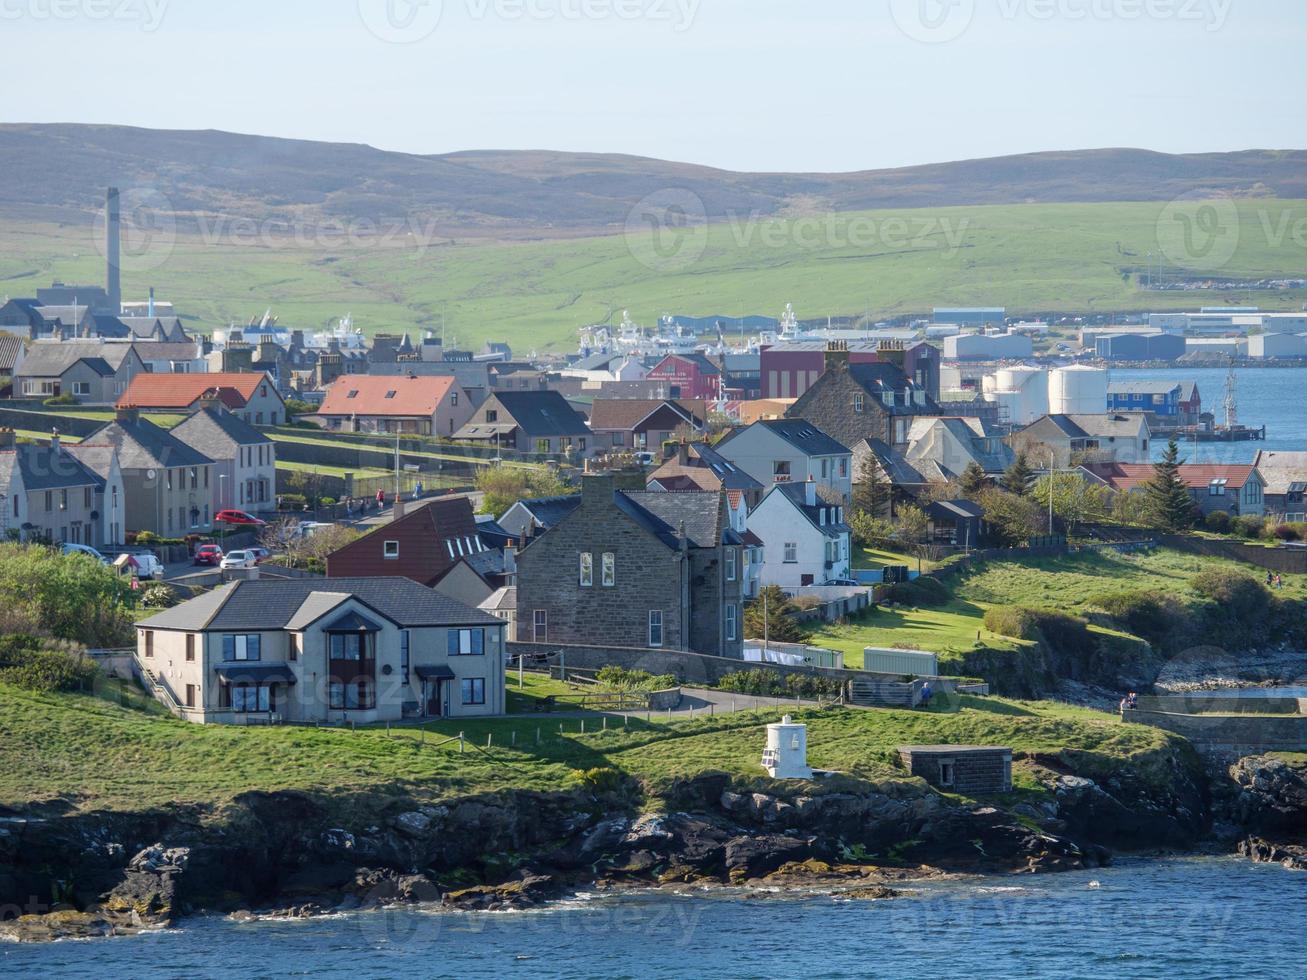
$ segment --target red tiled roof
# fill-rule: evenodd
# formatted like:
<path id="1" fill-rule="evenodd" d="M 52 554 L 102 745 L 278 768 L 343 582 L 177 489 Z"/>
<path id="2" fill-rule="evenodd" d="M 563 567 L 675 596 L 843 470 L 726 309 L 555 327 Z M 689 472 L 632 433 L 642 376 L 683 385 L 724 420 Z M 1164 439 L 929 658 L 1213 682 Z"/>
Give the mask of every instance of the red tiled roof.
<path id="1" fill-rule="evenodd" d="M 318 414 L 341 416 L 355 415 L 374 416 L 430 417 L 434 415 L 439 405 L 457 380 L 451 376 L 388 376 L 346 375 L 336 380 L 328 389 Z"/>
<path id="2" fill-rule="evenodd" d="M 1186 464 L 1180 467 L 1180 477 L 1190 489 L 1206 489 L 1215 480 L 1225 480 L 1230 488 L 1244 487 L 1256 468 L 1249 464 L 1230 465 L 1210 464 Z M 1131 464 L 1117 463 L 1100 467 L 1092 466 L 1088 468 L 1115 489 L 1125 491 L 1136 489 L 1149 481 L 1155 473 L 1155 467 L 1151 464 Z"/>
<path id="3" fill-rule="evenodd" d="M 117 407 L 131 407 L 153 409 L 188 408 L 209 393 L 213 393 L 230 408 L 242 408 L 254 396 L 260 384 L 269 379 L 265 372 L 220 372 L 216 373 L 175 374 L 143 373 L 136 375 L 117 403 Z"/>

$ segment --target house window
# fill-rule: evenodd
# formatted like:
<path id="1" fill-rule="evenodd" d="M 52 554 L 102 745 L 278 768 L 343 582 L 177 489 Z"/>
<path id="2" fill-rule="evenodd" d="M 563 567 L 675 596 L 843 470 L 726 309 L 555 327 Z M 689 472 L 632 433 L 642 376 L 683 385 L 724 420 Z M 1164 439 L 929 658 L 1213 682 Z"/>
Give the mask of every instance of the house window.
<path id="1" fill-rule="evenodd" d="M 231 686 L 231 707 L 233 711 L 240 713 L 258 713 L 271 711 L 273 705 L 270 686 L 246 684 L 236 684 Z"/>
<path id="2" fill-rule="evenodd" d="M 865 395 L 861 393 L 855 393 L 853 401 L 853 405 L 855 413 L 864 413 L 865 409 Z"/>
<path id="3" fill-rule="evenodd" d="M 774 482 L 788 482 L 791 478 L 791 463 L 787 460 L 778 460 L 773 463 Z"/>
<path id="4" fill-rule="evenodd" d="M 498 419 L 498 414 L 497 410 L 486 410 L 486 423 L 496 423 Z"/>
<path id="5" fill-rule="evenodd" d="M 849 465 L 849 461 L 847 457 L 842 457 L 839 461 L 839 474 L 840 478 L 846 478 L 848 475 Z"/>
<path id="6" fill-rule="evenodd" d="M 261 661 L 261 636 L 257 634 L 239 635 L 223 635 L 223 658 L 224 662 L 243 661 Z"/>
<path id="7" fill-rule="evenodd" d="M 193 709 L 196 705 L 196 686 L 193 684 L 185 684 L 185 706 Z"/>
<path id="8" fill-rule="evenodd" d="M 738 607 L 732 603 L 725 606 L 725 621 L 726 639 L 731 642 L 737 638 L 738 626 Z"/>
<path id="9" fill-rule="evenodd" d="M 410 640 L 411 636 L 410 631 L 404 630 L 400 632 L 400 663 L 402 683 L 406 685 L 410 684 L 410 665 L 411 661 L 410 648 Z"/>
<path id="10" fill-rule="evenodd" d="M 459 404 L 457 392 L 451 392 L 450 402 L 451 406 L 455 406 L 455 407 Z"/>
<path id="11" fill-rule="evenodd" d="M 49 512 L 53 511 L 53 491 L 46 491 L 44 500 L 45 506 L 45 510 Z"/>
<path id="12" fill-rule="evenodd" d="M 195 634 L 186 634 L 185 641 L 185 660 L 192 663 L 195 659 Z"/>
<path id="13" fill-rule="evenodd" d="M 386 540 L 383 545 L 383 557 L 386 559 L 398 559 L 399 555 L 399 548 L 400 542 L 396 540 Z"/>
<path id="14" fill-rule="evenodd" d="M 604 553 L 602 556 L 602 585 L 605 587 L 611 587 L 615 586 L 615 553 Z"/>
<path id="15" fill-rule="evenodd" d="M 550 451 L 550 440 L 546 438 L 535 439 L 535 452 L 538 454 L 548 454 Z"/>
<path id="16" fill-rule="evenodd" d="M 1209 488 L 1209 495 L 1214 497 L 1225 496 L 1228 480 L 1224 479 L 1216 479 L 1211 481 Z"/>
<path id="17" fill-rule="evenodd" d="M 92 507 L 92 501 L 93 493 L 92 488 L 88 487 L 84 488 L 83 503 L 84 507 L 88 509 Z"/>
<path id="18" fill-rule="evenodd" d="M 625 446 L 625 433 L 621 432 L 614 432 L 611 437 L 612 441 L 612 445 L 616 448 L 620 448 Z"/>
<path id="19" fill-rule="evenodd" d="M 485 678 L 465 678 L 460 681 L 462 705 L 485 705 Z"/>
<path id="20" fill-rule="evenodd" d="M 650 610 L 648 618 L 648 645 L 651 647 L 662 647 L 664 643 L 663 614 L 661 610 Z"/>
<path id="21" fill-rule="evenodd" d="M 153 658 L 154 654 L 154 631 L 144 631 L 145 653 L 145 658 Z"/>
<path id="22" fill-rule="evenodd" d="M 590 553 L 581 553 L 579 557 L 579 585 L 582 587 L 589 587 L 593 585 L 593 555 Z"/>
<path id="23" fill-rule="evenodd" d="M 81 381 L 73 382 L 73 395 L 77 397 L 89 397 L 91 394 L 91 386 L 89 382 Z"/>
<path id="24" fill-rule="evenodd" d="M 784 563 L 797 563 L 797 543 L 793 542 L 784 542 L 784 555 L 783 559 Z"/>
<path id="25" fill-rule="evenodd" d="M 288 636 L 288 660 L 293 661 L 297 661 L 299 657 L 300 643 L 300 635 L 291 632 Z"/>
<path id="26" fill-rule="evenodd" d="M 734 549 L 727 549 L 725 552 L 725 561 L 726 581 L 733 582 L 736 580 L 736 554 Z"/>
<path id="27" fill-rule="evenodd" d="M 478 656 L 484 654 L 484 629 L 464 629 L 460 630 L 449 630 L 447 634 L 447 652 L 449 656 Z"/>
<path id="28" fill-rule="evenodd" d="M 547 610 L 535 610 L 533 614 L 533 638 L 534 642 L 547 642 L 548 632 L 548 617 Z"/>
<path id="29" fill-rule="evenodd" d="M 329 706 L 340 710 L 362 710 L 375 708 L 375 672 L 376 666 L 375 637 L 372 633 L 329 633 Z"/>

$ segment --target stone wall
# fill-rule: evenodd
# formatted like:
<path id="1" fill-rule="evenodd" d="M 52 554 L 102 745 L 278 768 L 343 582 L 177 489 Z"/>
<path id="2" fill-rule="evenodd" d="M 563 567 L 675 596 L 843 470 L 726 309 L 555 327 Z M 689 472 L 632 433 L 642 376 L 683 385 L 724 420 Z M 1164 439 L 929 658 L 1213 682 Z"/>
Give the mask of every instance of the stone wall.
<path id="1" fill-rule="evenodd" d="M 84 438 L 103 426 L 109 420 L 98 420 L 59 416 L 54 409 L 44 411 L 9 407 L 0 407 L 0 427 L 8 427 L 42 433 L 48 436 L 55 427 L 63 434 L 80 438 Z"/>
<path id="2" fill-rule="evenodd" d="M 1162 546 L 1190 554 L 1233 560 L 1249 564 L 1274 572 L 1300 575 L 1307 574 L 1307 548 L 1269 547 L 1235 540 L 1201 538 L 1181 535 L 1163 535 L 1158 540 Z"/>
<path id="3" fill-rule="evenodd" d="M 1252 716 L 1177 714 L 1137 709 L 1125 713 L 1124 720 L 1160 728 L 1185 737 L 1201 752 L 1222 756 L 1258 755 L 1275 751 L 1307 751 L 1307 716 Z"/>
<path id="4" fill-rule="evenodd" d="M 1307 700 L 1289 697 L 1238 697 L 1198 692 L 1191 694 L 1156 696 L 1142 696 L 1138 698 L 1138 710 L 1178 714 L 1211 714 L 1234 715 L 1245 714 L 1268 715 L 1307 715 Z"/>
<path id="5" fill-rule="evenodd" d="M 932 785 L 970 796 L 1004 793 L 1011 791 L 1011 749 L 1004 747 L 989 749 L 959 748 L 955 750 L 945 747 L 928 750 L 904 747 L 900 751 L 900 758 L 912 774 L 924 779 Z M 951 762 L 954 769 L 952 785 L 944 787 L 940 772 L 941 762 Z"/>

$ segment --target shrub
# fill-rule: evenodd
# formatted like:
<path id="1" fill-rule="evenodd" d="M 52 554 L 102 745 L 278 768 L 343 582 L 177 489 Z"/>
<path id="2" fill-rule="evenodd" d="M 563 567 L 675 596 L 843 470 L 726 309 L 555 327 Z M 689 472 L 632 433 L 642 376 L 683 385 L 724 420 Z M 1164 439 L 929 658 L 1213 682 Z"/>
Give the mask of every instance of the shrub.
<path id="1" fill-rule="evenodd" d="M 1164 639 L 1172 632 L 1181 617 L 1181 611 L 1175 599 L 1160 592 L 1146 591 L 1123 591 L 1099 595 L 1092 600 L 1092 604 L 1105 612 L 1123 629 L 1155 644 Z"/>
<path id="2" fill-rule="evenodd" d="M 598 671 L 596 679 L 600 685 L 614 691 L 650 691 L 665 690 L 676 686 L 676 677 L 670 674 L 654 675 L 647 671 L 635 669 L 629 669 L 609 664 Z"/>
<path id="3" fill-rule="evenodd" d="M 1231 528 L 1231 515 L 1224 511 L 1214 511 L 1206 516 L 1205 523 L 1207 530 L 1221 534 L 1226 534 L 1230 532 Z"/>
<path id="4" fill-rule="evenodd" d="M 1044 610 L 1036 610 L 1034 615 L 1038 632 L 1049 647 L 1060 652 L 1082 656 L 1092 654 L 1096 647 L 1095 640 L 1084 620 L 1064 613 Z"/>
<path id="5" fill-rule="evenodd" d="M 1255 539 L 1261 534 L 1265 525 L 1265 518 L 1253 516 L 1241 516 L 1231 519 L 1231 531 L 1244 538 Z"/>
<path id="6" fill-rule="evenodd" d="M 1264 615 L 1269 608 L 1270 594 L 1263 584 L 1241 571 L 1223 568 L 1209 568 L 1203 570 L 1191 580 L 1190 587 L 1198 594 L 1212 601 L 1225 619 L 1232 619 L 1249 622 Z"/>
<path id="7" fill-rule="evenodd" d="M 320 505 L 324 507 L 329 507 L 334 506 L 337 502 L 335 498 L 327 496 L 325 496 L 320 499 Z"/>
<path id="8" fill-rule="evenodd" d="M 307 498 L 302 494 L 292 493 L 280 494 L 281 510 L 301 510 L 307 505 Z"/>
<path id="9" fill-rule="evenodd" d="M 159 535 L 152 531 L 144 530 L 136 532 L 135 537 L 134 544 L 142 546 L 148 546 L 157 544 L 160 539 Z"/>
<path id="10" fill-rule="evenodd" d="M 85 690 L 93 686 L 99 674 L 99 668 L 85 657 L 81 649 L 71 645 L 24 636 L 7 636 L 0 639 L 0 682 L 11 684 L 33 691 L 44 693 Z"/>
<path id="11" fill-rule="evenodd" d="M 951 600 L 952 596 L 948 588 L 938 579 L 924 576 L 910 582 L 894 584 L 889 590 L 886 596 L 889 601 L 916 607 L 933 607 L 945 605 Z"/>
<path id="12" fill-rule="evenodd" d="M 1016 606 L 997 606 L 989 609 L 984 613 L 983 621 L 985 628 L 993 633 L 1017 639 L 1032 640 L 1038 639 L 1038 628 L 1034 615 L 1030 610 Z"/>
<path id="13" fill-rule="evenodd" d="M 1282 541 L 1299 541 L 1301 536 L 1297 526 L 1290 524 L 1282 524 L 1274 527 L 1273 534 L 1276 539 Z"/>
<path id="14" fill-rule="evenodd" d="M 586 770 L 576 770 L 571 773 L 571 779 L 581 788 L 596 793 L 611 793 L 620 790 L 623 784 L 623 774 L 614 768 L 606 767 L 599 767 Z"/>
<path id="15" fill-rule="evenodd" d="M 762 667 L 730 673 L 719 681 L 716 687 L 721 690 L 757 696 L 778 697 L 801 697 L 806 699 L 833 698 L 839 695 L 842 685 L 839 680 L 814 674 L 800 673 L 790 674 L 783 679 L 777 671 Z"/>
<path id="16" fill-rule="evenodd" d="M 144 608 L 157 609 L 168 609 L 177 603 L 177 597 L 175 590 L 165 583 L 157 582 L 146 587 L 141 594 L 141 604 Z"/>
<path id="17" fill-rule="evenodd" d="M 80 404 L 77 398 L 68 392 L 42 400 L 42 404 L 46 406 L 58 407 L 59 406 L 70 406 Z"/>

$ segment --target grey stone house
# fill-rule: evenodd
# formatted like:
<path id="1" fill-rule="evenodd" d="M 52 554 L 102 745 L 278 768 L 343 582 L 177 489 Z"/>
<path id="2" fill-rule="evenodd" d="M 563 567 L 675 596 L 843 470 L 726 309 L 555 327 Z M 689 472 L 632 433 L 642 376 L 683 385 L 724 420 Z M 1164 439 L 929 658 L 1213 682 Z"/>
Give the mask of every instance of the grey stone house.
<path id="1" fill-rule="evenodd" d="M 663 492 L 642 490 L 643 472 L 594 474 L 584 478 L 580 504 L 548 531 L 531 540 L 517 556 L 517 640 L 527 642 L 684 650 L 723 657 L 742 658 L 742 537 L 731 528 L 726 495 L 720 492 Z"/>
<path id="2" fill-rule="evenodd" d="M 41 399 L 67 394 L 88 405 L 106 405 L 115 403 L 137 375 L 145 372 L 145 365 L 130 343 L 111 343 L 95 340 L 74 340 L 70 341 L 43 341 L 32 344 L 25 358 L 14 374 L 14 398 Z"/>
<path id="3" fill-rule="evenodd" d="M 121 544 L 124 500 L 121 477 L 114 457 L 108 459 L 103 477 L 62 447 L 58 436 L 53 436 L 49 445 L 28 444 L 16 445 L 12 429 L 0 430 L 0 537 L 16 537 L 20 540 L 91 545 Z"/>
<path id="4" fill-rule="evenodd" d="M 912 421 L 919 416 L 938 416 L 943 413 L 925 387 L 910 379 L 898 365 L 888 362 L 851 364 L 848 348 L 837 347 L 825 353 L 825 371 L 786 412 L 787 418 L 802 418 L 844 446 L 853 446 L 866 439 L 878 440 L 890 446 L 907 446 Z"/>
<path id="5" fill-rule="evenodd" d="M 216 487 L 213 461 L 163 429 L 140 417 L 136 409 L 119 409 L 117 420 L 97 430 L 76 446 L 65 449 L 102 476 L 115 454 L 121 470 L 125 501 L 124 515 L 125 529 L 131 531 L 149 530 L 169 539 L 212 528 Z"/>
<path id="6" fill-rule="evenodd" d="M 573 409 L 558 391 L 495 391 L 478 407 L 471 419 L 454 434 L 455 440 L 478 443 L 491 447 L 527 453 L 546 454 L 574 453 L 583 457 L 593 453 L 593 438 L 584 418 Z"/>
<path id="7" fill-rule="evenodd" d="M 169 431 L 171 435 L 213 461 L 217 483 L 214 495 L 214 510 L 237 509 L 254 514 L 273 514 L 276 509 L 276 467 L 275 444 L 270 438 L 217 403 L 209 403 Z"/>

